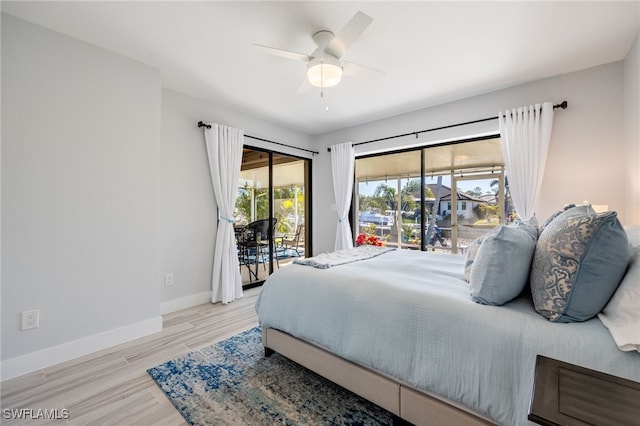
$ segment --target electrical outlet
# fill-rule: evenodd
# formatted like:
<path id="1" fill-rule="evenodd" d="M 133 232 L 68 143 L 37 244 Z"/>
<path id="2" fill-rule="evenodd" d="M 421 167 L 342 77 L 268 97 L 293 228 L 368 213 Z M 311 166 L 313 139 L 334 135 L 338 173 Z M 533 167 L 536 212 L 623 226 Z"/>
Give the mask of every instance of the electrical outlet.
<path id="1" fill-rule="evenodd" d="M 172 273 L 168 273 L 166 274 L 165 275 L 165 286 L 169 287 L 174 285 L 174 277 Z"/>
<path id="2" fill-rule="evenodd" d="M 31 310 L 22 312 L 22 330 L 33 329 L 39 327 L 39 309 L 34 309 L 36 310 Z"/>

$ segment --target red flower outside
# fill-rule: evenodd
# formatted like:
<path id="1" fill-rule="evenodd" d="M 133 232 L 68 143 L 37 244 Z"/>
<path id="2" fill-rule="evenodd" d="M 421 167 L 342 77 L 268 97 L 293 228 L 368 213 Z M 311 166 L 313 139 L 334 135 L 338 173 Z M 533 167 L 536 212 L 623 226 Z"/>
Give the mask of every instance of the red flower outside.
<path id="1" fill-rule="evenodd" d="M 355 245 L 358 246 L 367 245 L 378 246 L 382 246 L 382 242 L 381 242 L 376 235 L 362 233 L 358 235 L 355 241 Z"/>

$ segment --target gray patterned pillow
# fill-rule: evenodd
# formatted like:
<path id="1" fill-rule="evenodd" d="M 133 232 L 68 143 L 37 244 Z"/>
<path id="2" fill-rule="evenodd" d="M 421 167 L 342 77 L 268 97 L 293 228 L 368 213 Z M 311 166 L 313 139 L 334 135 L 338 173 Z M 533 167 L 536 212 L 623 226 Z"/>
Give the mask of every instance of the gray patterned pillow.
<path id="1" fill-rule="evenodd" d="M 536 247 L 530 275 L 530 283 L 535 309 L 543 316 L 554 322 L 575 322 L 588 320 L 599 313 L 614 293 L 624 275 L 629 255 L 626 233 L 618 220 L 615 212 L 596 214 L 590 206 L 578 206 L 565 211 L 548 224 L 539 237 Z"/>

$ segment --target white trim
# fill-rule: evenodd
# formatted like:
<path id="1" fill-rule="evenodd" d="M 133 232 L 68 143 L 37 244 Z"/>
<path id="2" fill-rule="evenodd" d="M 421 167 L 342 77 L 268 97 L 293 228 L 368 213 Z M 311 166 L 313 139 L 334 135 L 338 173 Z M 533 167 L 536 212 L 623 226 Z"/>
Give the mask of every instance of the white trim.
<path id="1" fill-rule="evenodd" d="M 4 360 L 1 364 L 1 381 L 7 380 L 66 361 L 142 337 L 162 330 L 162 317 L 158 316 L 137 323 L 103 332 L 27 354 Z"/>
<path id="2" fill-rule="evenodd" d="M 207 303 L 211 303 L 212 291 L 208 291 L 199 293 L 174 299 L 161 303 L 160 308 L 160 315 L 165 315 L 177 311 L 189 308 L 195 306 Z"/>

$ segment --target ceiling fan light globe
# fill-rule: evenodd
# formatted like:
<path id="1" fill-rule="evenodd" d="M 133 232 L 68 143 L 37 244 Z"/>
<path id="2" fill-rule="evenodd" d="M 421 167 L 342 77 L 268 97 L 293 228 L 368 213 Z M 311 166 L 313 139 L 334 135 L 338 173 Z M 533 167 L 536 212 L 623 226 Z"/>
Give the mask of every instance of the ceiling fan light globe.
<path id="1" fill-rule="evenodd" d="M 333 60 L 330 58 L 315 58 L 308 63 L 307 70 L 307 77 L 311 85 L 323 88 L 332 87 L 338 84 L 341 79 L 343 71 L 341 64 L 337 59 Z"/>

